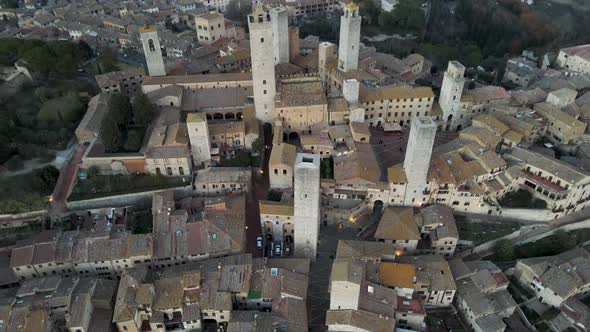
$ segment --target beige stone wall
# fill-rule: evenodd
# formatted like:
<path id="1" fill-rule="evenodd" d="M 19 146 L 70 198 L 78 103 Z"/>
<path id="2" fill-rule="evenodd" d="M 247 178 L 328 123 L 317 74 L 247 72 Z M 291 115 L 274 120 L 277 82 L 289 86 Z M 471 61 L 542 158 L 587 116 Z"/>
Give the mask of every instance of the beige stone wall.
<path id="1" fill-rule="evenodd" d="M 301 134 L 307 133 L 311 129 L 310 127 L 316 124 L 324 123 L 327 119 L 327 104 L 321 104 L 319 105 L 301 106 L 276 108 L 274 112 L 274 121 L 281 121 L 285 132 L 290 132 L 295 131 Z"/>
<path id="2" fill-rule="evenodd" d="M 293 170 L 292 166 L 284 164 L 269 165 L 269 170 L 270 186 L 271 188 L 282 189 L 293 188 Z"/>
<path id="3" fill-rule="evenodd" d="M 361 105 L 365 110 L 365 121 L 374 126 L 388 122 L 395 122 L 400 124 L 405 127 L 409 127 L 410 121 L 414 116 L 419 117 L 431 115 L 430 114 L 435 97 L 430 97 L 428 98 L 416 98 L 386 99 L 378 101 L 363 102 Z"/>
<path id="4" fill-rule="evenodd" d="M 190 158 L 170 159 L 156 159 L 146 158 L 146 172 L 152 174 L 160 174 L 166 176 L 189 176 L 191 171 L 190 164 Z"/>

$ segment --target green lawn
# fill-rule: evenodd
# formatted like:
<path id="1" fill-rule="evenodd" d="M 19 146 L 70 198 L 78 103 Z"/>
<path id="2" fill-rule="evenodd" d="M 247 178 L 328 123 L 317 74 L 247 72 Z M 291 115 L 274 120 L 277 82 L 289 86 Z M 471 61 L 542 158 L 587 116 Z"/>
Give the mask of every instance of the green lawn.
<path id="1" fill-rule="evenodd" d="M 252 156 L 249 151 L 239 150 L 234 153 L 234 156 L 227 158 L 223 158 L 221 161 L 221 167 L 258 167 L 260 164 L 260 156 Z"/>
<path id="2" fill-rule="evenodd" d="M 139 174 L 141 175 L 97 175 L 87 180 L 80 180 L 76 185 L 73 190 L 69 200 L 74 201 L 126 194 L 138 192 L 147 191 L 177 187 L 190 184 L 190 178 L 186 177 L 184 183 L 182 177 L 168 177 L 160 176 Z"/>
<path id="3" fill-rule="evenodd" d="M 511 222 L 485 223 L 477 222 L 471 222 L 461 219 L 457 219 L 457 225 L 460 239 L 463 240 L 473 241 L 475 246 L 512 233 L 520 228 L 519 224 Z"/>

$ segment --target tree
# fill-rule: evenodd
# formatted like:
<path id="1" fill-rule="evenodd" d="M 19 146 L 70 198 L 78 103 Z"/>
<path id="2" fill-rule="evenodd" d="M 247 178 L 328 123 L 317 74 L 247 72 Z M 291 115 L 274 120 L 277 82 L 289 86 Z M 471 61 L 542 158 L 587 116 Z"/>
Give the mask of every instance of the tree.
<path id="1" fill-rule="evenodd" d="M 334 165 L 332 156 L 329 156 L 331 157 L 321 159 L 320 168 L 320 170 L 321 178 L 328 179 L 333 179 L 334 177 L 334 168 L 333 170 Z"/>
<path id="2" fill-rule="evenodd" d="M 49 124 L 57 122 L 64 122 L 68 127 L 74 125 L 80 118 L 84 109 L 84 105 L 80 100 L 76 93 L 69 93 L 64 96 L 51 99 L 43 103 L 42 107 L 37 115 L 38 120 Z"/>
<path id="3" fill-rule="evenodd" d="M 99 175 L 100 172 L 98 167 L 96 166 L 92 166 L 88 169 L 87 174 L 89 179 L 95 178 L 95 177 Z"/>
<path id="4" fill-rule="evenodd" d="M 145 127 L 149 126 L 156 112 L 155 107 L 147 97 L 146 95 L 141 92 L 134 97 L 132 105 L 133 115 L 135 124 Z"/>
<path id="5" fill-rule="evenodd" d="M 33 176 L 32 187 L 36 190 L 42 192 L 51 192 L 55 186 L 60 173 L 58 169 L 53 166 L 46 166 L 40 169 L 35 169 L 33 172 Z"/>
<path id="6" fill-rule="evenodd" d="M 253 155 L 257 155 L 261 153 L 262 152 L 263 144 L 262 140 L 259 136 L 255 141 L 252 142 L 252 147 L 251 152 Z"/>
<path id="7" fill-rule="evenodd" d="M 555 231 L 554 235 L 557 239 L 557 241 L 561 247 L 561 251 L 564 251 L 572 249 L 576 246 L 577 242 L 576 236 L 572 235 L 561 229 L 557 229 L 559 230 Z"/>
<path id="8" fill-rule="evenodd" d="M 117 152 L 121 149 L 122 143 L 122 133 L 118 125 L 114 119 L 108 116 L 106 116 L 102 123 L 100 134 L 103 144 L 107 152 Z"/>
<path id="9" fill-rule="evenodd" d="M 128 97 L 120 94 L 116 94 L 111 97 L 109 104 L 109 115 L 117 126 L 121 129 L 126 126 L 129 120 L 131 113 L 131 105 Z"/>
<path id="10" fill-rule="evenodd" d="M 101 69 L 101 73 L 111 72 L 118 70 L 117 64 L 117 57 L 116 52 L 112 49 L 107 47 L 100 50 L 99 54 L 97 59 Z"/>
<path id="11" fill-rule="evenodd" d="M 238 21 L 244 21 L 248 18 L 246 16 L 252 12 L 252 5 L 250 1 L 238 0 L 231 0 L 228 4 L 224 13 L 225 17 L 228 19 Z"/>
<path id="12" fill-rule="evenodd" d="M 141 148 L 142 138 L 142 131 L 138 130 L 129 130 L 127 134 L 127 138 L 123 147 L 125 151 L 133 152 L 137 152 Z"/>
<path id="13" fill-rule="evenodd" d="M 514 249 L 510 240 L 506 239 L 502 239 L 498 241 L 497 241 L 495 246 L 496 252 L 496 254 L 498 261 L 510 261 L 514 259 Z"/>
<path id="14" fill-rule="evenodd" d="M 360 3 L 359 13 L 362 19 L 364 25 L 374 25 L 378 24 L 379 18 L 381 14 L 381 9 L 378 5 L 376 1 L 371 0 L 367 0 Z"/>
<path id="15" fill-rule="evenodd" d="M 0 7 L 3 8 L 18 8 L 18 0 L 0 0 Z"/>
<path id="16" fill-rule="evenodd" d="M 40 103 L 45 103 L 49 98 L 49 92 L 47 88 L 43 86 L 36 88 L 34 93 L 36 97 Z"/>

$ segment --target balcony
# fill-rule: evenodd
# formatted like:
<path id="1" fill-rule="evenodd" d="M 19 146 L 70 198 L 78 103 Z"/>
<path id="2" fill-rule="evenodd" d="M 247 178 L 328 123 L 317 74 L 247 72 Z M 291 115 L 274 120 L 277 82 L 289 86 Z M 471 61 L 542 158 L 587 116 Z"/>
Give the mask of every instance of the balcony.
<path id="1" fill-rule="evenodd" d="M 556 201 L 565 199 L 568 195 L 568 190 L 553 182 L 540 176 L 536 175 L 526 172 L 524 172 L 526 176 L 525 182 L 524 184 L 539 193 L 547 197 L 552 200 Z"/>

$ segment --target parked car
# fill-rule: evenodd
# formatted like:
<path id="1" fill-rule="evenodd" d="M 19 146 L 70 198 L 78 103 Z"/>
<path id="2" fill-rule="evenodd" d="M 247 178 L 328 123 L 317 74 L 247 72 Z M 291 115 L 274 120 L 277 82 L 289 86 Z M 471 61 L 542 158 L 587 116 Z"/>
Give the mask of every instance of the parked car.
<path id="1" fill-rule="evenodd" d="M 282 252 L 281 246 L 280 244 L 276 244 L 275 249 L 275 256 L 281 256 Z"/>
<path id="2" fill-rule="evenodd" d="M 257 237 L 256 241 L 257 249 L 261 249 L 263 248 L 262 237 Z"/>
<path id="3" fill-rule="evenodd" d="M 289 255 L 291 254 L 291 250 L 289 246 L 286 246 L 285 249 L 285 255 Z"/>

